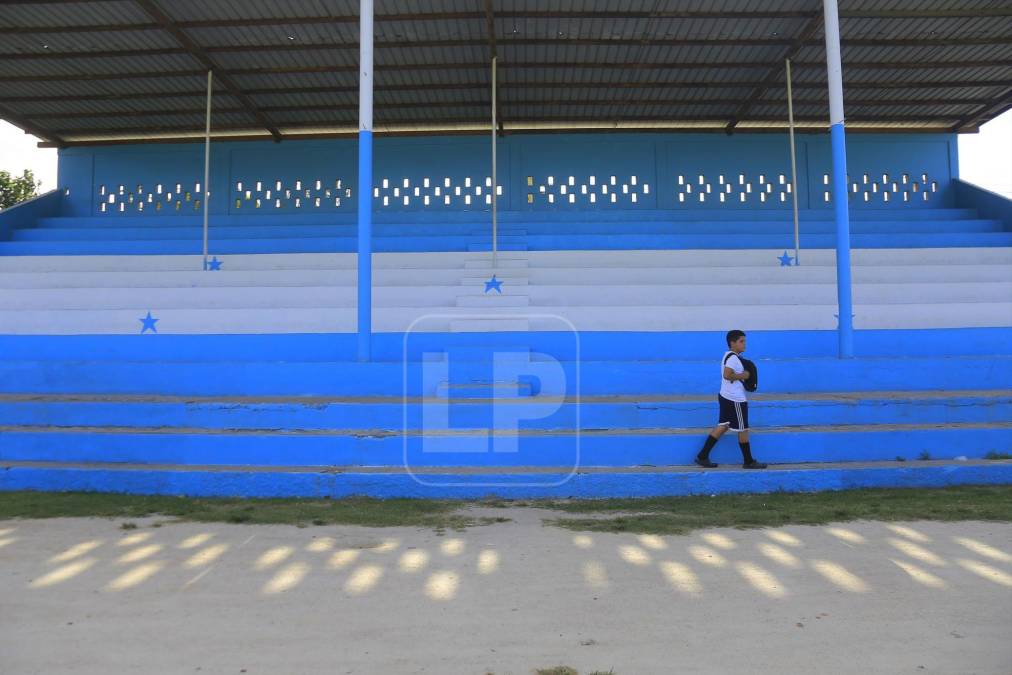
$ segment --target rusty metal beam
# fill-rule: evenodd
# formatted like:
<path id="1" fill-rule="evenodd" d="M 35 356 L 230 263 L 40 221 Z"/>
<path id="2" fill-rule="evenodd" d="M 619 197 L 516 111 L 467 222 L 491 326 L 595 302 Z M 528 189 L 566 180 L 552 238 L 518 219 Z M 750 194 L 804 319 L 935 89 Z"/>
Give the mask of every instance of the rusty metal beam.
<path id="1" fill-rule="evenodd" d="M 795 40 L 769 68 L 761 83 L 752 90 L 749 95 L 738 107 L 726 126 L 725 131 L 730 135 L 738 123 L 748 112 L 754 104 L 762 98 L 765 93 L 779 77 L 784 68 L 785 59 L 792 59 L 803 48 L 807 41 L 817 35 L 822 26 L 822 13 L 818 12 L 815 16 L 808 20 Z"/>
<path id="2" fill-rule="evenodd" d="M 773 11 L 692 11 L 557 11 L 495 11 L 494 18 L 511 19 L 562 19 L 620 20 L 661 19 L 755 20 L 772 19 L 811 19 L 817 12 L 799 10 Z M 357 15 L 320 15 L 185 21 L 175 22 L 180 29 L 260 27 L 286 25 L 354 24 L 358 19 Z M 840 10 L 840 19 L 895 19 L 1005 17 L 1012 16 L 1012 7 L 993 7 L 977 9 L 927 10 Z M 157 30 L 161 28 L 159 23 L 129 23 L 53 26 L 0 26 L 0 34 L 51 34 Z M 429 12 L 425 13 L 398 13 L 376 14 L 375 22 L 389 22 L 481 20 L 486 16 L 481 12 Z M 38 4 L 27 0 L 8 0 L 3 4 Z M 52 0 L 45 4 L 81 4 L 70 0 Z"/>
<path id="3" fill-rule="evenodd" d="M 669 47 L 699 46 L 722 47 L 761 46 L 793 46 L 795 41 L 788 38 L 693 38 L 679 39 L 657 38 L 509 38 L 498 41 L 500 47 L 522 46 L 646 46 Z M 844 47 L 918 47 L 1012 45 L 1012 35 L 996 35 L 987 37 L 936 38 L 853 38 L 840 40 Z M 59 60 L 95 58 L 131 58 L 195 53 L 185 45 L 183 49 L 169 48 L 73 51 L 60 51 L 46 50 L 35 53 L 0 53 L 0 61 L 37 60 Z M 256 53 L 306 51 L 353 51 L 358 49 L 357 42 L 341 43 L 307 43 L 287 41 L 274 44 L 241 44 L 198 47 L 187 38 L 187 42 L 205 55 L 224 53 Z M 467 40 L 438 39 L 414 41 L 376 41 L 375 49 L 436 48 L 456 49 L 486 46 L 486 40 Z M 821 41 L 809 39 L 802 42 L 801 46 L 818 46 Z M 151 0 L 134 0 L 142 4 L 153 4 Z M 172 24 L 179 34 L 185 36 L 183 32 Z"/>
<path id="4" fill-rule="evenodd" d="M 161 10 L 154 0 L 134 0 L 155 22 L 160 24 L 189 54 L 204 66 L 206 70 L 214 71 L 219 84 L 242 104 L 258 123 L 269 131 L 275 142 L 279 142 L 281 138 L 280 132 L 234 83 L 226 73 L 220 71 L 202 47 L 189 38 L 186 33 L 175 25 L 172 19 Z"/>
<path id="5" fill-rule="evenodd" d="M 0 118 L 1 118 L 20 128 L 24 131 L 54 145 L 56 147 L 63 147 L 64 142 L 60 135 L 48 130 L 41 128 L 30 121 L 13 112 L 4 106 L 0 105 Z"/>
<path id="6" fill-rule="evenodd" d="M 502 102 L 508 106 L 614 106 L 618 105 L 657 106 L 690 105 L 695 106 L 733 106 L 741 101 L 736 98 L 673 99 L 575 99 L 554 98 L 550 99 L 525 99 Z M 51 112 L 32 114 L 34 120 L 64 119 L 83 119 L 160 117 L 178 115 L 204 115 L 205 108 L 191 108 L 138 110 L 78 111 Z M 981 105 L 998 106 L 989 99 L 972 99 L 899 99 L 867 100 L 855 99 L 847 102 L 856 107 L 865 107 Z M 406 110 L 465 107 L 486 107 L 489 100 L 483 98 L 460 101 L 429 101 L 382 104 L 385 109 Z M 357 102 L 333 104 L 329 103 L 290 105 L 262 106 L 261 110 L 267 113 L 278 112 L 345 110 L 357 110 Z M 825 103 L 825 97 L 795 99 L 796 105 L 820 105 Z M 244 107 L 217 107 L 214 114 L 233 114 L 245 112 Z M 755 102 L 764 105 L 783 105 L 783 100 L 762 99 Z"/>
<path id="7" fill-rule="evenodd" d="M 979 123 L 992 115 L 1008 108 L 1012 103 L 1012 87 L 1001 94 L 986 102 L 977 110 L 969 115 L 960 119 L 952 128 L 953 132 L 965 131 L 979 126 Z"/>

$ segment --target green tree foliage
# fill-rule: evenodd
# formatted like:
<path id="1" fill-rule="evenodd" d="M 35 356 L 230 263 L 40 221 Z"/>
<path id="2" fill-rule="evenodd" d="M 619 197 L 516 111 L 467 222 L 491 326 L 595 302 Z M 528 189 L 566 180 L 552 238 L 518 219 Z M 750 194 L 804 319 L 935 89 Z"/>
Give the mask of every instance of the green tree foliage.
<path id="1" fill-rule="evenodd" d="M 4 209 L 36 196 L 41 182 L 36 180 L 32 171 L 26 169 L 21 176 L 12 176 L 8 171 L 0 171 L 0 210 Z"/>

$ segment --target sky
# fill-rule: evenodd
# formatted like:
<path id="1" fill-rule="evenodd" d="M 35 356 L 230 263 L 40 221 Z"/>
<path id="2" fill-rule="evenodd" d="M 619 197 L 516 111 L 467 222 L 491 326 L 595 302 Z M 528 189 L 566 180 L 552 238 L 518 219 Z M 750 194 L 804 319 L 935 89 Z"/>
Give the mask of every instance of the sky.
<path id="1" fill-rule="evenodd" d="M 958 136 L 960 175 L 963 179 L 1012 198 L 1012 109 L 982 127 L 979 134 L 965 134 Z M 5 122 L 0 121 L 0 169 L 19 175 L 26 169 L 32 170 L 37 178 L 42 181 L 42 192 L 56 187 L 57 150 L 53 149 L 41 149 L 36 147 L 38 139 Z"/>

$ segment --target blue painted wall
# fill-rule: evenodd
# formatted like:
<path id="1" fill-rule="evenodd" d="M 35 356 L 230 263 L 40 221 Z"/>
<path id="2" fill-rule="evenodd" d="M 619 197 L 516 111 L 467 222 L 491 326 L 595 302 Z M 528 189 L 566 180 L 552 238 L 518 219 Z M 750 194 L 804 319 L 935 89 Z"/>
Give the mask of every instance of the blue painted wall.
<path id="1" fill-rule="evenodd" d="M 1001 220 L 1006 230 L 1012 231 L 1012 200 L 1000 194 L 992 192 L 975 185 L 957 179 L 953 181 L 953 187 L 955 202 L 959 207 L 975 209 L 983 218 Z"/>
<path id="2" fill-rule="evenodd" d="M 57 216 L 60 212 L 64 199 L 64 194 L 57 190 L 53 190 L 37 197 L 0 211 L 0 241 L 10 239 L 12 232 L 16 229 L 32 226 L 41 218 Z"/>
<path id="3" fill-rule="evenodd" d="M 708 210 L 790 210 L 788 145 L 785 137 L 771 135 L 653 134 L 599 134 L 514 135 L 502 138 L 499 147 L 500 208 L 507 211 Z M 212 215 L 320 213 L 355 213 L 357 147 L 352 139 L 281 142 L 216 142 L 211 148 Z M 199 188 L 203 175 L 203 146 L 195 143 L 73 147 L 60 151 L 59 186 L 70 189 L 65 215 L 199 215 Z M 444 213 L 489 210 L 489 142 L 484 136 L 378 138 L 375 143 L 374 204 L 377 213 L 438 210 Z M 957 137 L 953 134 L 851 135 L 848 140 L 852 208 L 900 209 L 952 207 Z M 828 135 L 801 135 L 798 146 L 800 208 L 828 209 L 826 175 L 830 172 Z"/>

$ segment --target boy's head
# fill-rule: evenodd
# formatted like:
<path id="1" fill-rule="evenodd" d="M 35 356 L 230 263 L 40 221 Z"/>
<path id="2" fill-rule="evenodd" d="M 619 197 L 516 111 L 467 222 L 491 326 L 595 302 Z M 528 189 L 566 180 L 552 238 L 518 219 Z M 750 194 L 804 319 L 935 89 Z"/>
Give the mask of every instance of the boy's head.
<path id="1" fill-rule="evenodd" d="M 736 353 L 741 353 L 745 351 L 746 345 L 746 334 L 740 330 L 731 330 L 726 335 L 726 339 L 728 348 Z"/>

